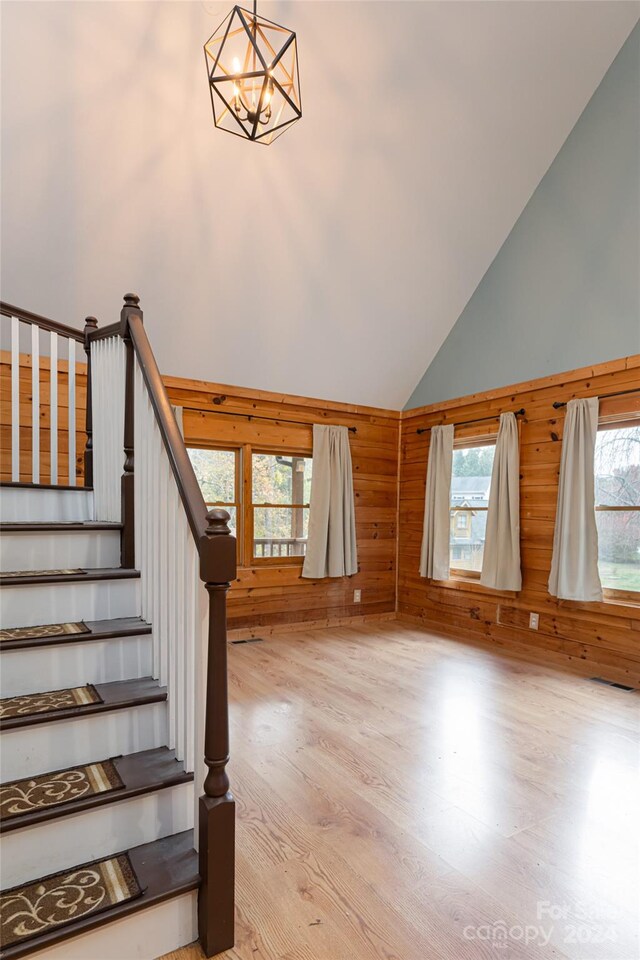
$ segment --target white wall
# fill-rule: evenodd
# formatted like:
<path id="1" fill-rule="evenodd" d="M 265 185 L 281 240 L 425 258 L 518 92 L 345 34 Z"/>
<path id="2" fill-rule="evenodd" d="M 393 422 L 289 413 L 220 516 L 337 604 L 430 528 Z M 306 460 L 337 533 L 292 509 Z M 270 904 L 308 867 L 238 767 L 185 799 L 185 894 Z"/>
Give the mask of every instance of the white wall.
<path id="1" fill-rule="evenodd" d="M 91 312 L 104 324 L 117 318 L 123 292 L 139 292 L 148 328 L 163 372 L 336 399 L 400 407 L 448 332 L 632 26 L 633 3 L 262 3 L 265 14 L 298 30 L 304 117 L 270 148 L 251 144 L 213 129 L 202 47 L 232 3 L 129 2 L 6 2 L 2 3 L 2 297 L 74 325 Z"/>

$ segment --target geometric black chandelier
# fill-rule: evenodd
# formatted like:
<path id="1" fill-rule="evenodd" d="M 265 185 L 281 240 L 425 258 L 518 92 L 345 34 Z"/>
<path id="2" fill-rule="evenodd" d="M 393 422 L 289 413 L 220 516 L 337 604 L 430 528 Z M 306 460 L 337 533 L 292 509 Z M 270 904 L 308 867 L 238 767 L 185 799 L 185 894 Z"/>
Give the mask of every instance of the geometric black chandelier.
<path id="1" fill-rule="evenodd" d="M 302 116 L 296 34 L 284 27 L 257 15 L 257 1 L 254 0 L 253 12 L 236 5 L 204 46 L 215 126 L 253 141 L 267 144 L 271 143 Z"/>

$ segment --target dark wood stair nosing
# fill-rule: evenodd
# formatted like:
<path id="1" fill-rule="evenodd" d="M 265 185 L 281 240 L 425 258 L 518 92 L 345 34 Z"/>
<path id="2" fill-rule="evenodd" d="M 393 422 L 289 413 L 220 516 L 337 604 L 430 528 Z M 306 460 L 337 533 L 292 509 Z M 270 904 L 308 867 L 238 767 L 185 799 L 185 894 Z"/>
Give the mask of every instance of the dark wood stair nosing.
<path id="1" fill-rule="evenodd" d="M 70 574 L 56 574 L 48 575 L 44 572 L 39 573 L 35 571 L 31 574 L 19 577 L 3 577 L 0 572 L 0 587 L 31 585 L 44 585 L 64 583 L 89 582 L 96 582 L 140 578 L 140 572 L 135 569 L 118 567 L 120 568 L 82 568 L 81 572 Z"/>
<path id="2" fill-rule="evenodd" d="M 130 764 L 135 763 L 140 756 L 139 764 L 143 767 L 150 753 L 157 757 L 163 750 L 167 750 L 166 765 L 175 764 L 176 769 L 169 773 L 163 772 L 162 776 L 155 775 L 155 779 L 151 778 L 145 783 L 141 783 L 134 787 L 126 787 L 96 794 L 53 807 L 45 808 L 4 820 L 0 819 L 0 835 L 24 828 L 38 825 L 99 807 L 135 798 L 194 781 L 194 773 L 185 772 L 183 764 L 175 759 L 175 752 L 162 747 L 120 757 L 111 758 L 124 783 L 126 774 L 119 770 L 123 760 Z M 52 771 L 52 775 L 56 773 L 63 771 Z M 0 783 L 0 788 L 6 785 Z"/>
<path id="3" fill-rule="evenodd" d="M 58 490 L 83 491 L 93 491 L 93 487 L 81 485 L 34 483 L 25 481 L 0 481 L 0 488 L 45 489 Z"/>
<path id="4" fill-rule="evenodd" d="M 114 626 L 102 631 L 98 630 L 87 633 L 64 634 L 28 639 L 20 639 L 0 641 L 0 654 L 20 650 L 31 649 L 35 647 L 55 646 L 67 644 L 144 636 L 152 634 L 152 626 L 140 618 L 138 625 L 130 622 L 137 618 L 120 618 L 130 623 L 130 625 L 120 627 L 116 626 L 117 619 L 111 621 Z M 109 622 L 109 621 L 85 621 L 88 627 L 92 623 Z"/>
<path id="5" fill-rule="evenodd" d="M 154 682 L 155 686 L 151 683 L 145 691 L 119 700 L 109 700 L 45 712 L 22 716 L 0 719 L 0 733 L 9 730 L 23 729 L 27 727 L 67 720 L 139 706 L 143 706 L 155 703 L 166 702 L 167 698 L 166 687 L 161 687 L 158 682 Z M 101 696 L 104 689 L 116 684 L 131 684 L 130 690 L 135 690 L 135 684 L 143 680 L 152 680 L 152 678 L 140 678 L 139 680 L 123 681 L 114 681 L 110 683 L 93 685 Z"/>
<path id="6" fill-rule="evenodd" d="M 198 855 L 193 847 L 193 829 L 164 838 L 110 855 L 128 854 L 143 892 L 141 896 L 114 906 L 100 913 L 81 918 L 71 923 L 0 950 L 0 960 L 15 960 L 103 926 L 136 913 L 149 907 L 162 903 L 198 889 L 201 880 L 198 871 Z M 181 875 L 171 881 L 164 875 L 171 871 L 176 875 L 179 869 Z M 78 868 L 89 864 L 77 864 Z"/>

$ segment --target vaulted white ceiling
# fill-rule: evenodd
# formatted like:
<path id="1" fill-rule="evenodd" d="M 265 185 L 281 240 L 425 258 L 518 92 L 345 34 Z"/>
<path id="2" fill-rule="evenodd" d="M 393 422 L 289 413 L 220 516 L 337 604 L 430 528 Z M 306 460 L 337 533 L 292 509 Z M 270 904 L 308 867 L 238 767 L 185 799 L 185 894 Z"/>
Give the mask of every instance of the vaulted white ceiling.
<path id="1" fill-rule="evenodd" d="M 103 324 L 115 320 L 124 291 L 138 291 L 161 368 L 166 373 L 317 397 L 400 408 L 440 346 L 638 18 L 638 4 L 620 2 L 268 2 L 259 9 L 298 32 L 304 114 L 302 121 L 271 147 L 253 145 L 213 129 L 202 47 L 232 2 L 202 3 L 3 3 L 2 72 L 3 298 L 74 324 L 94 312 Z"/>

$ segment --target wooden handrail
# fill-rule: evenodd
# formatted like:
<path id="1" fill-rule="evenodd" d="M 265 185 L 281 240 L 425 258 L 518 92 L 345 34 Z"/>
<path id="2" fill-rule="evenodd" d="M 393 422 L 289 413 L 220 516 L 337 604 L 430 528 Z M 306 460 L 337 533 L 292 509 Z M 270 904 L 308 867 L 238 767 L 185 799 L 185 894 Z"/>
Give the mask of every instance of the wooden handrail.
<path id="1" fill-rule="evenodd" d="M 199 549 L 208 527 L 207 508 L 175 417 L 144 326 L 138 296 L 127 293 L 121 316 L 120 332 L 125 341 L 129 338 L 134 349 L 156 418 L 163 442 L 194 539 Z"/>
<path id="2" fill-rule="evenodd" d="M 84 341 L 84 332 L 56 321 L 7 303 L 8 302 L 0 301 L 0 314 L 9 317 L 16 317 L 23 322 L 35 325 L 45 330 L 61 334 L 66 337 L 80 342 Z"/>

